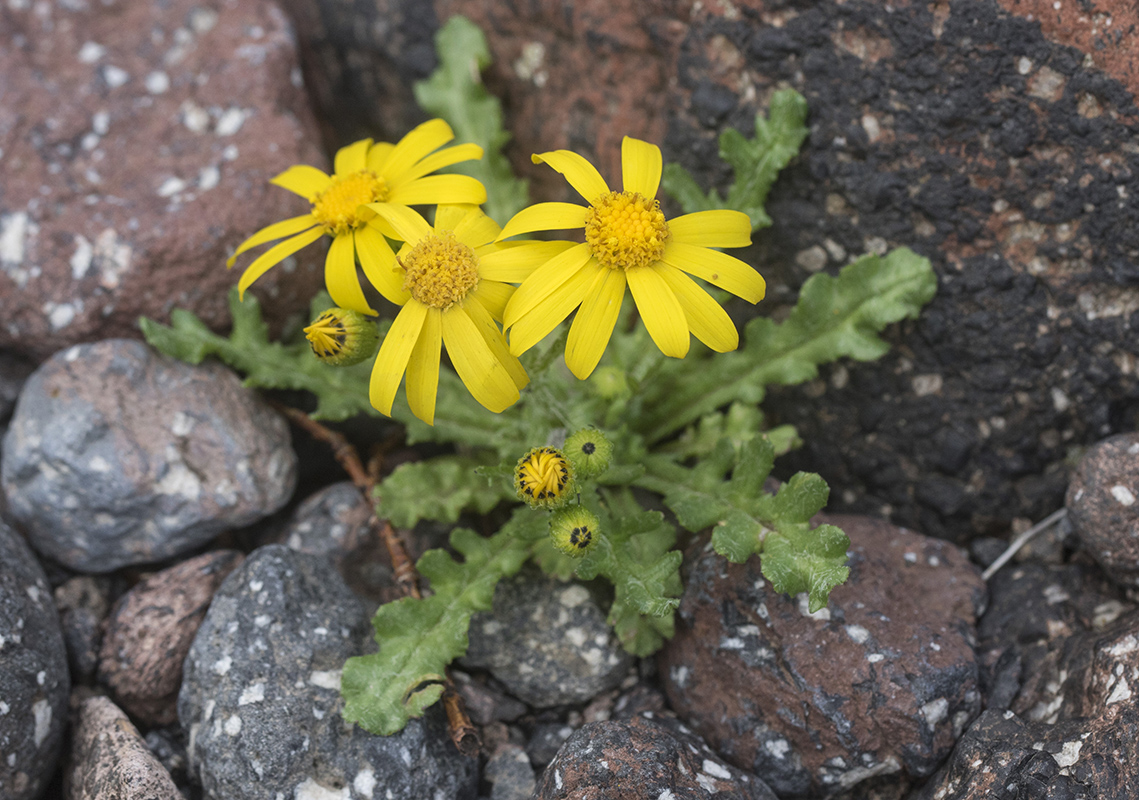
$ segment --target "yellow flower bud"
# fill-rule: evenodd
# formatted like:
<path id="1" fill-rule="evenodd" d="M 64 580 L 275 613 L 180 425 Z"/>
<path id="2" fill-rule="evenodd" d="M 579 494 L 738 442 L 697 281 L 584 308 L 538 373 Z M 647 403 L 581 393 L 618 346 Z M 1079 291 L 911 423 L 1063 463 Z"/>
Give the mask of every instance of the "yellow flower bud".
<path id="1" fill-rule="evenodd" d="M 533 508 L 552 508 L 562 505 L 573 494 L 575 487 L 574 471 L 572 466 L 561 451 L 552 447 L 541 447 L 532 449 L 520 459 L 515 469 L 514 484 L 518 497 Z"/>
<path id="2" fill-rule="evenodd" d="M 577 431 L 566 439 L 564 447 L 565 454 L 574 467 L 577 476 L 584 478 L 594 478 L 602 474 L 609 468 L 612 451 L 612 445 L 604 434 L 598 429 L 591 427 Z"/>
<path id="3" fill-rule="evenodd" d="M 335 366 L 349 366 L 371 358 L 375 353 L 379 338 L 376 326 L 368 317 L 352 310 L 337 307 L 323 311 L 304 331 L 315 356 L 325 363 Z"/>
<path id="4" fill-rule="evenodd" d="M 596 546 L 599 529 L 599 521 L 596 515 L 582 505 L 571 505 L 556 510 L 550 517 L 550 534 L 555 547 L 561 552 L 571 557 L 578 558 L 585 555 Z"/>

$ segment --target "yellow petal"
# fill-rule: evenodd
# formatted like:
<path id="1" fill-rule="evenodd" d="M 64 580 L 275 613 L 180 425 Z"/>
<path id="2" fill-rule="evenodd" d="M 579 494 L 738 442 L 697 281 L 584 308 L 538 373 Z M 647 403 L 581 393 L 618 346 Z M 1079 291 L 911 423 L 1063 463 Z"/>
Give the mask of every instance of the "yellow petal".
<path id="1" fill-rule="evenodd" d="M 659 187 L 662 171 L 662 157 L 660 149 L 652 144 L 626 136 L 622 143 L 622 163 L 623 187 L 625 192 L 636 192 L 649 199 L 655 198 Z"/>
<path id="2" fill-rule="evenodd" d="M 574 375 L 581 380 L 587 379 L 599 362 L 611 337 L 623 300 L 626 283 L 625 273 L 621 270 L 601 269 L 596 276 L 575 316 L 568 335 L 565 357 L 566 364 Z"/>
<path id="3" fill-rule="evenodd" d="M 610 191 L 608 185 L 594 166 L 586 159 L 577 153 L 567 150 L 559 150 L 540 154 L 535 154 L 530 158 L 534 164 L 545 163 L 564 176 L 571 185 L 590 205 L 602 195 Z"/>
<path id="4" fill-rule="evenodd" d="M 413 244 L 428 236 L 434 234 L 432 228 L 419 213 L 405 206 L 392 203 L 372 203 L 367 206 L 377 213 L 379 217 L 388 223 L 395 233 L 395 238 Z"/>
<path id="5" fill-rule="evenodd" d="M 493 280 L 515 283 L 524 281 L 528 277 L 539 267 L 554 257 L 575 246 L 575 243 L 566 241 L 536 241 L 534 242 L 505 242 L 500 244 L 516 246 L 502 246 L 498 249 L 484 254 L 479 254 L 479 273 L 481 277 Z"/>
<path id="6" fill-rule="evenodd" d="M 479 205 L 486 201 L 486 189 L 476 178 L 463 175 L 432 175 L 417 179 L 394 189 L 388 194 L 388 202 L 406 205 L 455 204 L 467 203 Z"/>
<path id="7" fill-rule="evenodd" d="M 510 328 L 509 338 L 510 350 L 516 355 L 520 355 L 538 343 L 556 327 L 583 301 L 585 294 L 596 278 L 598 272 L 603 269 L 595 260 L 591 260 L 554 292 L 536 305 Z"/>
<path id="8" fill-rule="evenodd" d="M 458 241 L 473 249 L 494 241 L 500 231 L 498 224 L 481 211 L 476 208 L 466 215 L 452 229 Z M 437 230 L 441 228 L 437 221 Z"/>
<path id="9" fill-rule="evenodd" d="M 696 212 L 667 221 L 673 241 L 703 247 L 743 247 L 751 244 L 751 223 L 747 215 L 738 211 L 725 209 Z"/>
<path id="10" fill-rule="evenodd" d="M 377 142 L 372 145 L 367 154 L 367 169 L 381 175 L 385 166 L 391 153 L 394 149 L 395 145 L 391 143 L 383 142 Z"/>
<path id="11" fill-rule="evenodd" d="M 242 242 L 226 262 L 228 268 L 233 266 L 237 257 L 252 248 L 270 241 L 299 233 L 317 224 L 311 213 L 272 224 L 260 230 Z"/>
<path id="12" fill-rule="evenodd" d="M 369 149 L 372 145 L 373 140 L 369 138 L 358 141 L 350 145 L 340 148 L 335 155 L 334 162 L 335 175 L 342 176 L 365 170 L 367 166 L 367 156 Z"/>
<path id="13" fill-rule="evenodd" d="M 506 305 L 512 295 L 515 291 L 515 287 L 496 281 L 480 279 L 474 291 L 474 296 L 479 299 L 495 320 L 501 322 Z"/>
<path id="14" fill-rule="evenodd" d="M 468 143 L 447 148 L 431 154 L 397 174 L 393 174 L 389 167 L 385 179 L 389 187 L 396 187 L 404 184 L 448 166 L 465 161 L 482 159 L 483 150 L 480 146 Z"/>
<path id="15" fill-rule="evenodd" d="M 239 297 L 243 298 L 244 291 L 266 272 L 282 260 L 315 241 L 324 235 L 322 228 L 313 228 L 277 244 L 257 258 L 243 273 L 238 283 Z"/>
<path id="16" fill-rule="evenodd" d="M 457 225 L 473 210 L 479 208 L 473 204 L 441 204 L 436 207 L 434 222 L 434 229 L 437 231 L 450 230 L 454 231 Z"/>
<path id="17" fill-rule="evenodd" d="M 491 411 L 500 413 L 519 399 L 518 387 L 505 367 L 494 355 L 475 323 L 461 305 L 456 305 L 442 313 L 442 327 L 443 339 L 455 370 L 476 400 Z"/>
<path id="18" fill-rule="evenodd" d="M 411 353 L 407 368 L 406 393 L 410 409 L 415 416 L 428 424 L 433 426 L 439 375 L 442 338 L 441 329 L 441 312 L 437 309 L 429 308 L 423 323 L 422 329 Z"/>
<path id="19" fill-rule="evenodd" d="M 695 337 L 715 352 L 727 352 L 737 348 L 739 341 L 738 332 L 734 323 L 724 309 L 705 291 L 694 281 L 679 270 L 666 264 L 658 264 L 655 268 L 668 285 L 672 289 L 684 312 L 689 329 Z"/>
<path id="20" fill-rule="evenodd" d="M 386 237 L 390 239 L 402 241 L 399 236 L 389 223 L 381 217 L 375 215 L 374 209 L 370 205 L 363 207 L 373 215 L 367 221 L 367 226 L 374 229 Z M 356 213 L 360 214 L 359 208 Z"/>
<path id="21" fill-rule="evenodd" d="M 311 201 L 314 196 L 329 187 L 333 180 L 319 169 L 306 165 L 296 165 L 288 169 L 271 179 L 269 183 L 282 187 Z"/>
<path id="22" fill-rule="evenodd" d="M 765 296 L 765 282 L 758 272 L 741 260 L 717 251 L 680 242 L 673 241 L 666 245 L 662 258 L 664 262 L 722 288 L 752 303 L 756 303 Z"/>
<path id="23" fill-rule="evenodd" d="M 383 168 L 383 177 L 387 180 L 390 176 L 399 175 L 413 168 L 418 161 L 454 138 L 453 132 L 449 125 L 441 119 L 434 119 L 419 125 L 402 138 L 394 147 Z"/>
<path id="24" fill-rule="evenodd" d="M 372 315 L 378 313 L 368 305 L 359 282 L 356 267 L 354 238 L 350 231 L 335 237 L 329 249 L 325 265 L 325 279 L 326 287 L 333 301 L 337 306 Z"/>
<path id="25" fill-rule="evenodd" d="M 518 389 L 524 388 L 529 382 L 528 375 L 518 359 L 510 353 L 504 336 L 484 304 L 485 294 L 476 291 L 472 299 L 463 303 L 463 307 L 479 330 L 495 358 L 503 365 Z"/>
<path id="26" fill-rule="evenodd" d="M 591 258 L 589 246 L 583 243 L 573 246 L 548 261 L 532 273 L 522 284 L 512 297 L 505 310 L 504 323 L 509 328 L 524 314 L 528 313 L 541 301 L 557 290 L 580 270 Z M 552 323 L 551 328 L 560 321 L 560 319 Z"/>
<path id="27" fill-rule="evenodd" d="M 499 236 L 499 240 L 520 234 L 538 231 L 584 228 L 588 208 L 580 205 L 560 202 L 548 202 L 533 205 L 521 210 L 508 222 Z"/>
<path id="28" fill-rule="evenodd" d="M 666 356 L 681 358 L 687 354 L 690 342 L 688 326 L 684 311 L 672 290 L 652 266 L 633 268 L 625 271 L 629 286 L 639 313 L 652 339 Z"/>
<path id="29" fill-rule="evenodd" d="M 371 405 L 385 415 L 390 416 L 393 402 L 410 357 L 424 324 L 428 309 L 426 305 L 411 299 L 398 313 L 382 343 L 371 373 L 369 392 Z"/>
<path id="30" fill-rule="evenodd" d="M 404 271 L 397 264 L 395 255 L 385 237 L 373 228 L 366 226 L 355 230 L 355 239 L 356 253 L 366 277 L 382 296 L 396 305 L 404 305 L 410 296 L 403 288 Z"/>

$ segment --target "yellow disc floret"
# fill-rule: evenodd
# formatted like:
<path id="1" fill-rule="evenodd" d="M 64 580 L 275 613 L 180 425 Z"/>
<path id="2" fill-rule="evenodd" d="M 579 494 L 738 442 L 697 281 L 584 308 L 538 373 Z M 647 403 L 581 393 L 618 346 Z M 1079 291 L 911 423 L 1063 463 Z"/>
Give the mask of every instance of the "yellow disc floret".
<path id="1" fill-rule="evenodd" d="M 551 447 L 532 448 L 518 463 L 515 470 L 514 483 L 518 497 L 533 508 L 552 508 L 563 504 L 573 491 L 574 483 L 573 468 L 560 450 Z"/>
<path id="2" fill-rule="evenodd" d="M 603 265 L 611 269 L 626 269 L 649 266 L 660 259 L 670 235 L 668 225 L 658 201 L 648 199 L 636 192 L 611 192 L 603 195 L 590 206 L 586 216 L 585 237 L 593 256 Z"/>
<path id="3" fill-rule="evenodd" d="M 336 236 L 357 228 L 364 222 L 357 214 L 360 205 L 384 200 L 388 189 L 385 180 L 369 169 L 344 175 L 333 176 L 331 185 L 311 198 L 313 216 L 329 235 Z"/>
<path id="4" fill-rule="evenodd" d="M 424 304 L 439 309 L 446 309 L 465 298 L 478 284 L 478 261 L 471 248 L 457 240 L 452 232 L 446 231 L 422 238 L 400 262 L 406 272 L 403 288 L 415 299 Z"/>
<path id="5" fill-rule="evenodd" d="M 362 362 L 374 355 L 379 338 L 377 328 L 373 321 L 356 311 L 336 307 L 323 312 L 303 330 L 317 359 L 334 366 L 348 366 Z"/>

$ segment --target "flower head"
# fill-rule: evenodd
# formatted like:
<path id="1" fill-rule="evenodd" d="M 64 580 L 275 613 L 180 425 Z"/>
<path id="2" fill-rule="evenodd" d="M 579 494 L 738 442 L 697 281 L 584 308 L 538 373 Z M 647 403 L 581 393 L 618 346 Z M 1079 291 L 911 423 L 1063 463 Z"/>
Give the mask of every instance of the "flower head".
<path id="1" fill-rule="evenodd" d="M 554 545 L 560 552 L 574 558 L 583 557 L 596 546 L 600 524 L 596 515 L 583 506 L 574 504 L 558 509 L 550 517 L 550 535 Z"/>
<path id="2" fill-rule="evenodd" d="M 405 243 L 397 255 L 389 250 L 380 258 L 381 290 L 392 302 L 402 306 L 379 350 L 371 375 L 370 394 L 372 406 L 388 416 L 405 372 L 408 403 L 414 415 L 429 424 L 433 424 L 442 346 L 446 348 L 456 372 L 478 402 L 494 412 L 501 412 L 519 399 L 519 391 L 529 380 L 518 359 L 510 353 L 498 324 L 513 287 L 496 279 L 484 265 L 498 252 L 519 249 L 493 244 L 500 227 L 474 206 L 439 205 L 433 228 L 416 212 L 401 205 L 378 203 L 371 207 Z"/>
<path id="3" fill-rule="evenodd" d="M 533 508 L 553 508 L 563 505 L 575 490 L 575 475 L 572 465 L 559 448 L 544 446 L 530 449 L 517 463 L 514 473 L 514 484 L 517 497 Z"/>
<path id="4" fill-rule="evenodd" d="M 368 304 L 357 276 L 357 259 L 366 276 L 384 293 L 387 275 L 376 275 L 391 248 L 384 237 L 395 233 L 366 206 L 376 202 L 406 206 L 439 203 L 483 203 L 486 198 L 485 188 L 474 178 L 458 175 L 430 175 L 439 169 L 462 161 L 481 158 L 482 149 L 473 143 L 438 149 L 455 137 L 447 123 L 438 119 L 417 126 L 395 145 L 365 139 L 340 149 L 334 158 L 334 174 L 330 176 L 315 167 L 295 165 L 270 181 L 303 197 L 312 205 L 309 213 L 267 226 L 244 241 L 226 263 L 231 268 L 238 256 L 250 249 L 283 238 L 247 266 L 237 285 L 241 293 L 277 263 L 325 235 L 333 238 L 325 261 L 325 283 L 336 305 L 371 315 L 376 313 Z"/>
<path id="5" fill-rule="evenodd" d="M 595 478 L 605 473 L 610 465 L 612 453 L 612 445 L 607 437 L 599 430 L 591 426 L 575 432 L 565 439 L 564 450 L 567 457 L 573 465 L 577 474 L 583 478 Z"/>
<path id="6" fill-rule="evenodd" d="M 364 315 L 350 309 L 332 308 L 321 313 L 304 331 L 313 353 L 320 360 L 333 366 L 350 366 L 361 362 L 374 355 L 379 338 L 375 323 Z"/>
<path id="7" fill-rule="evenodd" d="M 717 353 L 738 347 L 738 331 L 722 307 L 689 276 L 695 276 L 754 303 L 764 296 L 765 280 L 748 264 L 711 248 L 750 245 L 751 224 L 746 214 L 730 210 L 702 211 L 667 220 L 656 201 L 662 169 L 661 150 L 651 144 L 625 136 L 622 148 L 623 191 L 613 191 L 593 166 L 581 156 L 565 149 L 532 156 L 534 163 L 545 163 L 564 175 L 589 204 L 541 203 L 522 210 L 503 229 L 500 239 L 537 230 L 584 228 L 585 243 L 569 246 L 544 261 L 535 261 L 503 312 L 512 354 L 523 354 L 577 309 L 568 337 L 565 358 L 575 376 L 584 380 L 596 367 L 611 337 L 627 286 L 652 339 L 666 356 L 682 357 L 688 353 L 690 333 Z"/>

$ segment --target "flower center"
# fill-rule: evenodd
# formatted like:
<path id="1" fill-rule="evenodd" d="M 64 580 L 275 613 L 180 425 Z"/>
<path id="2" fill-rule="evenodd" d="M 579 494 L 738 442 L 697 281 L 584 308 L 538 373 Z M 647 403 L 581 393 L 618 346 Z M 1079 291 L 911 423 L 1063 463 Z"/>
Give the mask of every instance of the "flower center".
<path id="1" fill-rule="evenodd" d="M 416 244 L 401 264 L 406 272 L 403 287 L 415 299 L 433 308 L 446 309 L 463 300 L 478 283 L 478 261 L 471 248 L 457 240 L 451 231 L 426 237 Z"/>
<path id="2" fill-rule="evenodd" d="M 368 169 L 342 176 L 334 176 L 332 184 L 324 190 L 311 198 L 313 216 L 328 234 L 335 236 L 360 226 L 363 222 L 357 214 L 357 210 L 362 205 L 383 200 L 387 193 L 387 187 L 384 179 Z"/>
<path id="3" fill-rule="evenodd" d="M 660 259 L 670 235 L 666 219 L 655 199 L 650 200 L 635 192 L 611 192 L 602 196 L 590 206 L 586 219 L 585 237 L 593 256 L 602 264 L 611 269 L 626 269 L 651 265 Z"/>
<path id="4" fill-rule="evenodd" d="M 565 459 L 558 450 L 551 447 L 533 449 L 530 454 L 519 463 L 516 470 L 516 482 L 519 489 L 530 499 L 541 501 L 560 498 L 569 480 L 569 468 Z"/>
<path id="5" fill-rule="evenodd" d="M 331 310 L 322 314 L 310 325 L 303 330 L 314 352 L 320 357 L 333 357 L 342 351 L 347 341 L 347 330 L 342 320 L 338 319 L 336 314 Z"/>

